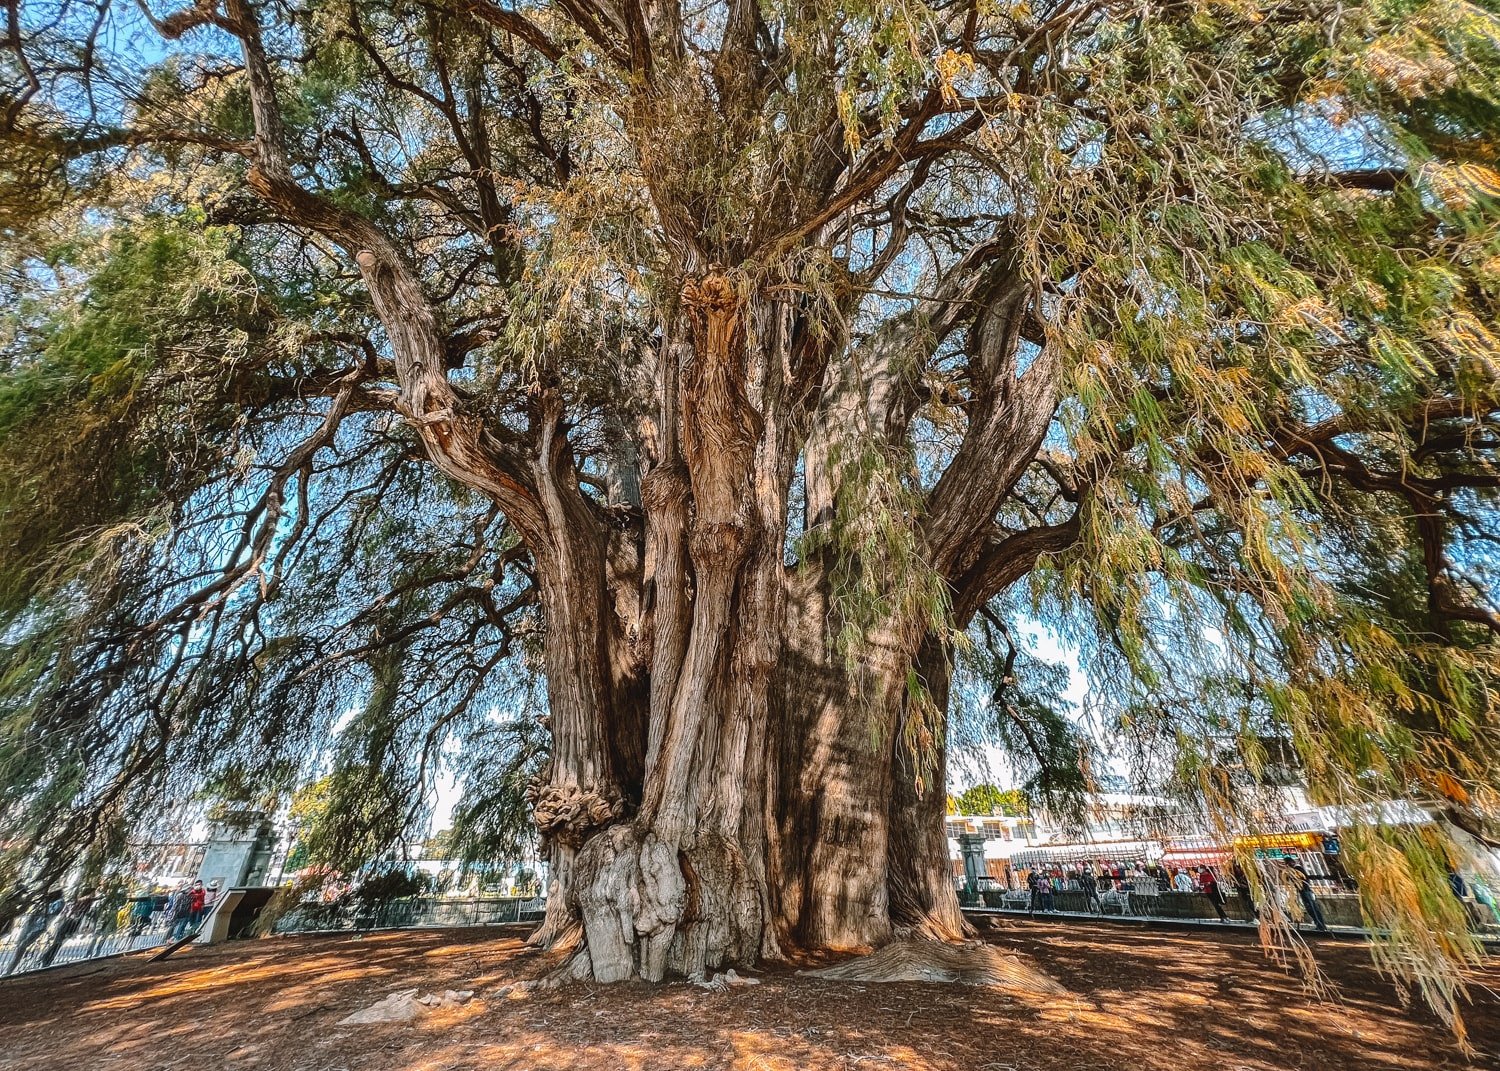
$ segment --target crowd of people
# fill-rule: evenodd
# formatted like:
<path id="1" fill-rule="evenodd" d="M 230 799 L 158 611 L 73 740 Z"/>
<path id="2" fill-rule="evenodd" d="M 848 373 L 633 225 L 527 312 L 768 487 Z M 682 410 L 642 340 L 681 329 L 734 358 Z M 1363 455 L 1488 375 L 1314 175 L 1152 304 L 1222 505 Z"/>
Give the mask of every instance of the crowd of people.
<path id="1" fill-rule="evenodd" d="M 33 969 L 52 965 L 69 939 L 88 939 L 83 959 L 109 951 L 108 943 L 113 939 L 137 939 L 149 933 L 159 933 L 172 941 L 197 932 L 212 908 L 221 883 L 194 880 L 171 890 L 153 885 L 132 893 L 121 887 L 102 892 L 87 887 L 70 896 L 61 889 L 50 890 L 31 910 L 18 914 L 4 912 L 10 921 L 0 931 L 0 941 L 9 943 L 0 962 L 0 977 L 14 972 L 19 968 Z M 13 896 L 25 896 L 25 889 L 17 889 Z"/>
<path id="2" fill-rule="evenodd" d="M 1066 870 L 1061 863 L 1030 868 L 1025 877 L 1029 913 L 1054 911 L 1057 893 L 1081 893 L 1090 912 L 1103 913 L 1102 894 L 1120 893 L 1145 898 L 1177 894 L 1204 895 L 1220 921 L 1229 922 L 1227 894 L 1215 869 L 1208 865 L 1170 867 L 1141 860 L 1129 864 L 1119 861 L 1101 860 L 1071 864 Z M 1280 887 L 1297 900 L 1303 915 L 1320 932 L 1328 932 L 1328 925 L 1314 888 L 1314 880 L 1300 861 L 1290 854 L 1268 859 L 1260 877 L 1262 888 Z M 1238 860 L 1227 867 L 1229 881 L 1248 919 L 1260 917 L 1251 882 Z"/>
<path id="3" fill-rule="evenodd" d="M 207 885 L 200 879 L 179 885 L 173 892 L 154 887 L 131 896 L 118 911 L 117 923 L 136 936 L 153 929 L 163 929 L 173 941 L 198 930 L 218 895 L 220 883 L 216 880 Z"/>
<path id="4" fill-rule="evenodd" d="M 1114 890 L 1145 896 L 1159 895 L 1164 892 L 1203 893 L 1213 896 L 1218 888 L 1218 880 L 1209 866 L 1173 869 L 1159 864 L 1140 861 L 1128 865 L 1117 861 L 1100 861 L 1090 863 L 1076 863 L 1065 869 L 1061 864 L 1044 865 L 1030 870 L 1026 876 L 1027 888 L 1041 897 L 1058 892 L 1081 892 L 1096 898 L 1099 893 Z"/>
<path id="5" fill-rule="evenodd" d="M 1044 863 L 1023 872 L 1028 914 L 1055 911 L 1059 894 L 1074 894 L 1082 898 L 1086 910 L 1102 914 L 1106 899 L 1140 912 L 1142 901 L 1177 895 L 1199 895 L 1205 898 L 1220 922 L 1231 922 L 1228 907 L 1232 896 L 1238 902 L 1243 919 L 1258 921 L 1262 905 L 1257 903 L 1256 894 L 1276 896 L 1282 906 L 1320 932 L 1329 932 L 1328 921 L 1317 891 L 1318 881 L 1337 890 L 1354 890 L 1355 882 L 1338 867 L 1333 874 L 1313 877 L 1298 856 L 1288 852 L 1257 859 L 1258 881 L 1254 884 L 1237 859 L 1214 866 L 1206 864 L 1170 867 L 1160 863 L 1102 860 L 1068 863 Z M 1486 930 L 1500 924 L 1500 906 L 1488 885 L 1476 875 L 1466 879 L 1450 867 L 1447 880 L 1452 893 L 1463 904 L 1473 927 Z M 1145 906 L 1145 913 L 1153 913 L 1152 906 Z"/>

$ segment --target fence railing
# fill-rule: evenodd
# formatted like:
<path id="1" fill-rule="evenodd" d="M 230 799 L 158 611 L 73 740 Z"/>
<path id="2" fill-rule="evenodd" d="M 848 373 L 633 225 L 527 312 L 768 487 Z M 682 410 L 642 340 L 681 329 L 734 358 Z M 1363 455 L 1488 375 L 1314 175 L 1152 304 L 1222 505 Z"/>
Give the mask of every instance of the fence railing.
<path id="1" fill-rule="evenodd" d="M 349 900 L 326 903 L 311 902 L 295 906 L 276 920 L 271 932 L 279 934 L 325 931 L 444 927 L 473 927 L 540 921 L 545 911 L 545 898 L 507 897 L 458 898 L 429 896 L 394 900 L 371 905 Z M 88 917 L 76 923 L 64 915 L 42 919 L 33 916 L 19 919 L 0 940 L 0 977 L 160 947 L 174 940 L 173 923 L 158 911 L 146 924 L 119 926 L 112 917 L 100 922 Z"/>
<path id="2" fill-rule="evenodd" d="M 297 905 L 278 918 L 272 927 L 273 933 L 402 928 L 469 927 L 540 921 L 545 911 L 545 899 L 520 897 L 458 898 L 425 896 L 399 899 L 367 905 L 358 901 L 338 901 L 328 904 L 312 902 Z"/>
<path id="3" fill-rule="evenodd" d="M 1196 920 L 1208 921 L 1218 919 L 1212 901 L 1205 894 L 1164 891 L 1145 894 L 1112 890 L 1098 892 L 1093 898 L 1083 892 L 1071 889 L 1044 893 L 1037 908 L 1043 913 L 1110 915 L 1151 919 Z M 1025 889 L 991 888 L 977 891 L 959 890 L 959 900 L 964 909 L 986 909 L 1033 913 L 1032 895 Z M 1317 897 L 1319 909 L 1329 926 L 1360 930 L 1366 926 L 1357 894 L 1323 894 Z M 1487 939 L 1500 935 L 1500 916 L 1487 905 L 1470 900 L 1464 904 L 1472 930 Z M 1245 900 L 1234 891 L 1229 891 L 1222 905 L 1229 919 L 1240 922 L 1250 922 L 1254 916 Z"/>
<path id="4" fill-rule="evenodd" d="M 135 929 L 100 926 L 86 922 L 70 930 L 62 923 L 54 922 L 38 930 L 24 919 L 18 921 L 0 942 L 0 978 L 57 966 L 155 948 L 172 940 L 171 924 L 163 922 Z"/>

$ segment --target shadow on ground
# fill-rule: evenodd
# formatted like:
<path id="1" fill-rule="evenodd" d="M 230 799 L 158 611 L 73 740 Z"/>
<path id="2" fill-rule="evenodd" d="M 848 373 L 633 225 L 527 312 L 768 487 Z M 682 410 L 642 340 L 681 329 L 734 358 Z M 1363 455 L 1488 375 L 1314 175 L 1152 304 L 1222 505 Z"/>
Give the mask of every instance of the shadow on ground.
<path id="1" fill-rule="evenodd" d="M 185 952 L 162 964 L 123 959 L 0 983 L 0 1066 L 9 1071 L 158 1070 L 209 1066 L 260 1071 L 662 1071 L 693 1068 L 744 1071 L 845 1071 L 898 1068 L 920 1071 L 1176 1071 L 1197 1067 L 1228 1071 L 1500 1067 L 1500 970 L 1475 978 L 1467 1020 L 1479 1054 L 1471 1064 L 1457 1052 L 1447 1031 L 1378 977 L 1361 945 L 1316 945 L 1318 960 L 1341 995 L 1335 1004 L 1312 1003 L 1296 977 L 1267 960 L 1249 933 L 1143 933 L 1097 925 L 1003 920 L 985 938 L 1029 958 L 1074 994 L 1063 999 L 927 984 L 864 985 L 806 979 L 785 968 L 765 971 L 762 985 L 716 992 L 685 985 L 576 986 L 547 994 L 501 995 L 528 970 L 518 929 L 393 932 L 365 937 L 286 937 Z M 477 999 L 463 1008 L 435 1012 L 414 1024 L 346 1027 L 338 1020 L 393 991 L 415 986 L 425 990 L 474 989 Z"/>

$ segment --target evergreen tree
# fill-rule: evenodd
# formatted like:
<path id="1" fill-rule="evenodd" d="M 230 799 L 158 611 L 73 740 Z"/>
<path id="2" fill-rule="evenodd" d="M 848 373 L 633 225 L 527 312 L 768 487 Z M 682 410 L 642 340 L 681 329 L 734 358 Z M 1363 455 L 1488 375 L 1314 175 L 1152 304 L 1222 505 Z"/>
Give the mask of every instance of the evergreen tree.
<path id="1" fill-rule="evenodd" d="M 1130 742 L 1142 782 L 1195 799 L 1226 829 L 1254 828 L 1268 739 L 1296 753 L 1316 801 L 1350 807 L 1349 858 L 1390 966 L 1452 1011 L 1462 964 L 1478 953 L 1442 880 L 1452 827 L 1381 827 L 1362 804 L 1414 798 L 1482 838 L 1500 779 L 1495 699 L 1500 267 L 1500 23 L 1491 0 L 1231 0 L 1147 5 L 1109 0 L 725 0 L 688 9 L 667 0 L 195 0 L 187 5 L 42 2 L 7 6 L 0 147 L 5 317 L 0 340 L 0 768 L 5 876 L 42 888 L 180 787 L 212 776 L 283 788 L 332 754 L 330 855 L 372 855 L 421 822 L 441 756 L 458 753 L 467 795 L 455 835 L 513 837 L 528 809 L 547 846 L 552 889 L 540 943 L 577 946 L 576 969 L 600 980 L 692 974 L 789 948 L 877 945 L 897 928 L 949 938 L 962 932 L 942 827 L 949 749 L 987 737 L 1013 751 L 1038 799 L 1086 788 L 1092 755 L 1060 697 L 1064 671 L 1029 652 L 1017 624 L 1045 622 L 1084 663 L 1110 743 Z"/>

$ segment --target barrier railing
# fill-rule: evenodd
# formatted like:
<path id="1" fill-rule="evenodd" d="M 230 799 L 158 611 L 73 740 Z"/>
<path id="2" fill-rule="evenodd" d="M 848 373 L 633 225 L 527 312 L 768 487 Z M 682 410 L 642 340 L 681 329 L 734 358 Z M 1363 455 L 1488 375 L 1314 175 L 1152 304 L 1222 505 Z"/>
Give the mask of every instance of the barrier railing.
<path id="1" fill-rule="evenodd" d="M 1218 917 L 1211 900 L 1205 894 L 1162 891 L 1146 894 L 1105 889 L 1092 898 L 1074 888 L 1044 894 L 1035 914 L 1096 915 L 1116 915 L 1133 918 L 1202 921 L 1216 921 Z M 974 891 L 961 890 L 959 896 L 962 907 L 969 910 L 995 910 L 1032 914 L 1032 897 L 1027 889 L 994 888 Z M 1326 894 L 1318 895 L 1317 902 L 1327 924 L 1334 928 L 1363 929 L 1366 925 L 1357 895 L 1350 893 Z M 1486 905 L 1471 900 L 1464 903 L 1472 931 L 1487 939 L 1500 936 L 1500 916 Z M 1253 916 L 1246 903 L 1236 892 L 1229 890 L 1222 905 L 1230 921 L 1249 922 Z"/>
<path id="2" fill-rule="evenodd" d="M 346 901 L 299 904 L 283 914 L 272 927 L 273 933 L 404 928 L 469 927 L 540 921 L 545 911 L 545 898 L 508 897 L 476 898 L 414 897 L 369 904 Z"/>
<path id="3" fill-rule="evenodd" d="M 173 939 L 170 924 L 161 923 L 134 930 L 97 928 L 86 923 L 69 933 L 60 932 L 55 923 L 39 931 L 29 930 L 24 919 L 14 925 L 10 933 L 0 940 L 0 978 L 58 966 L 155 948 L 168 943 Z"/>
<path id="4" fill-rule="evenodd" d="M 545 911 L 545 898 L 497 897 L 460 898 L 427 896 L 369 904 L 357 901 L 311 902 L 295 906 L 277 919 L 271 931 L 278 934 L 408 928 L 476 927 L 540 921 Z M 64 917 L 51 917 L 44 921 L 31 917 L 18 920 L 0 940 L 0 977 L 161 947 L 174 940 L 173 924 L 158 913 L 145 925 L 117 927 L 112 918 L 101 923 L 88 918 L 76 923 Z"/>

